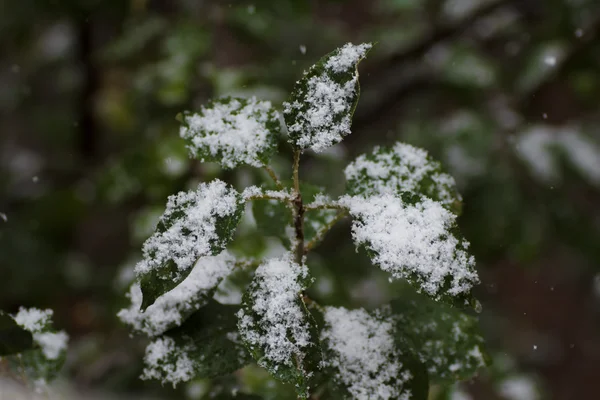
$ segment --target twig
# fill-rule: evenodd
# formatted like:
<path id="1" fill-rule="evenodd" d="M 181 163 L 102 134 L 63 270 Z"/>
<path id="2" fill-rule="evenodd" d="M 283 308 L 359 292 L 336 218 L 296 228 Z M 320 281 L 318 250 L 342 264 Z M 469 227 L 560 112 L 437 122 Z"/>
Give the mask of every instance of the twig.
<path id="1" fill-rule="evenodd" d="M 336 210 L 347 211 L 347 207 L 345 207 L 341 205 L 333 203 L 323 203 L 321 204 L 314 205 L 310 204 L 304 206 L 304 207 L 306 211 L 317 210 L 322 210 L 327 209 Z"/>
<path id="2" fill-rule="evenodd" d="M 391 65 L 402 63 L 409 59 L 415 59 L 421 57 L 431 48 L 438 43 L 451 38 L 460 34 L 472 27 L 475 22 L 484 17 L 507 5 L 511 4 L 512 0 L 498 0 L 479 7 L 474 11 L 460 20 L 453 23 L 436 27 L 425 37 L 406 48 L 394 54 L 390 57 L 382 62 L 382 64 Z"/>
<path id="3" fill-rule="evenodd" d="M 284 187 L 279 179 L 276 174 L 274 170 L 269 166 L 264 166 L 264 168 L 274 182 L 278 190 L 282 190 L 285 188 Z"/>
<path id="4" fill-rule="evenodd" d="M 301 264 L 304 256 L 304 232 L 303 227 L 305 210 L 300 190 L 299 177 L 300 150 L 296 150 L 294 153 L 293 176 L 294 192 L 292 201 L 294 213 L 294 218 L 295 240 L 294 247 L 295 259 L 298 264 Z"/>
<path id="5" fill-rule="evenodd" d="M 306 245 L 304 249 L 304 254 L 307 254 L 313 248 L 322 241 L 323 238 L 334 225 L 348 215 L 347 211 L 343 210 L 342 212 L 338 213 L 334 219 L 327 224 L 327 225 L 317 232 L 316 236 L 309 242 Z"/>

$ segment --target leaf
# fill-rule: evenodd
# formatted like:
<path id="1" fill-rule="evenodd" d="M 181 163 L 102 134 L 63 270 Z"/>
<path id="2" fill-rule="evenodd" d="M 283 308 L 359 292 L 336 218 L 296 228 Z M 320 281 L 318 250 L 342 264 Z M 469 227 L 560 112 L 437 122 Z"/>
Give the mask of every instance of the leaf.
<path id="1" fill-rule="evenodd" d="M 22 307 L 14 317 L 16 323 L 31 334 L 34 346 L 17 354 L 7 356 L 8 365 L 18 376 L 22 376 L 37 389 L 42 389 L 47 383 L 58 375 L 66 359 L 66 354 L 68 337 L 65 332 L 55 330 L 52 325 L 52 310 L 41 310 L 34 308 L 27 309 Z"/>
<path id="2" fill-rule="evenodd" d="M 419 360 L 414 356 L 407 347 L 398 346 L 393 320 L 387 312 L 381 310 L 369 313 L 363 309 L 349 310 L 344 308 L 326 307 L 324 314 L 325 326 L 321 334 L 325 357 L 323 363 L 327 372 L 334 378 L 336 398 L 352 399 L 361 398 L 377 399 L 381 398 L 390 399 L 410 398 L 412 400 L 427 400 L 429 386 L 427 372 Z"/>
<path id="3" fill-rule="evenodd" d="M 213 296 L 222 280 L 230 275 L 234 269 L 236 260 L 232 255 L 225 251 L 216 256 L 207 256 L 199 259 L 188 276 L 178 285 L 173 289 L 158 297 L 156 301 L 143 312 L 140 311 L 142 300 L 142 293 L 139 284 L 135 283 L 131 286 L 129 295 L 131 306 L 118 312 L 118 317 L 125 323 L 130 324 L 135 331 L 142 332 L 150 336 L 155 336 L 163 333 L 169 329 L 178 326 L 197 310 L 206 305 Z"/>
<path id="4" fill-rule="evenodd" d="M 391 309 L 394 315 L 399 340 L 409 344 L 411 349 L 426 366 L 432 383 L 439 384 L 447 384 L 459 380 L 469 379 L 475 375 L 478 369 L 488 364 L 490 359 L 484 347 L 484 340 L 480 332 L 477 319 L 454 308 L 434 302 L 422 296 L 412 296 L 408 298 L 401 298 L 391 302 Z"/>
<path id="5" fill-rule="evenodd" d="M 475 301 L 471 293 L 472 287 L 479 283 L 474 259 L 467 251 L 469 244 L 460 234 L 455 222 L 456 216 L 442 207 L 437 201 L 404 192 L 401 196 L 386 194 L 365 198 L 358 196 L 353 197 L 347 196 L 341 198 L 339 203 L 349 208 L 350 213 L 353 218 L 352 234 L 355 245 L 366 247 L 368 255 L 374 263 L 397 279 L 405 279 L 418 290 L 437 300 L 442 300 L 459 306 L 476 305 Z"/>
<path id="6" fill-rule="evenodd" d="M 240 220 L 245 205 L 240 194 L 220 180 L 216 180 L 207 184 L 201 183 L 196 191 L 184 192 L 169 197 L 165 211 L 158 224 L 155 234 L 144 243 L 143 250 L 144 259 L 136 265 L 136 273 L 139 279 L 143 296 L 142 310 L 147 309 L 159 297 L 172 289 L 183 281 L 190 273 L 197 260 L 201 257 L 219 254 L 232 239 L 236 227 Z"/>
<path id="7" fill-rule="evenodd" d="M 289 141 L 295 149 L 302 150 L 310 149 L 320 152 L 331 146 L 340 142 L 344 136 L 350 135 L 351 120 L 358 101 L 360 91 L 357 66 L 371 48 L 373 44 L 367 43 L 356 46 L 348 43 L 342 47 L 335 50 L 322 58 L 305 73 L 302 79 L 297 81 L 288 102 L 284 103 L 284 119 L 288 129 Z"/>
<path id="8" fill-rule="evenodd" d="M 262 234 L 279 238 L 287 249 L 291 248 L 291 242 L 287 231 L 292 225 L 293 219 L 291 209 L 284 203 L 277 200 L 267 200 L 259 199 L 252 202 L 252 211 L 258 228 Z"/>
<path id="9" fill-rule="evenodd" d="M 307 399 L 313 373 L 318 368 L 320 360 L 320 348 L 318 344 L 318 332 L 315 321 L 305 305 L 301 294 L 312 282 L 308 269 L 293 262 L 288 254 L 282 258 L 268 260 L 257 269 L 253 280 L 243 298 L 242 308 L 238 314 L 238 329 L 246 346 L 257 363 L 282 382 L 293 384 L 299 397 Z"/>
<path id="10" fill-rule="evenodd" d="M 349 195 L 361 195 L 366 197 L 388 193 L 399 195 L 403 192 L 409 192 L 430 198 L 441 203 L 444 207 L 458 215 L 461 211 L 461 197 L 457 190 L 454 179 L 449 175 L 443 172 L 440 163 L 432 159 L 425 150 L 402 143 L 396 143 L 391 149 L 376 147 L 372 154 L 359 156 L 356 160 L 348 165 L 345 170 Z"/>
<path id="11" fill-rule="evenodd" d="M 0 311 L 0 356 L 4 356 L 19 353 L 29 349 L 33 347 L 33 338 L 31 333 L 19 326 L 9 314 Z"/>
<path id="12" fill-rule="evenodd" d="M 190 316 L 183 325 L 167 332 L 148 345 L 146 349 L 144 379 L 157 379 L 163 382 L 171 382 L 173 385 L 196 378 L 211 378 L 230 373 L 246 365 L 251 359 L 249 355 L 239 339 L 236 326 L 236 314 L 241 307 L 230 305 L 223 305 L 211 300 L 207 305 Z"/>
<path id="13" fill-rule="evenodd" d="M 249 99 L 225 97 L 210 102 L 196 114 L 186 112 L 178 116 L 181 123 L 180 136 L 186 140 L 188 148 L 192 156 L 202 161 L 212 161 L 220 163 L 222 167 L 229 169 L 244 164 L 260 167 L 267 165 L 277 146 L 277 136 L 280 130 L 280 123 L 277 114 L 268 101 L 260 101 L 253 97 Z"/>

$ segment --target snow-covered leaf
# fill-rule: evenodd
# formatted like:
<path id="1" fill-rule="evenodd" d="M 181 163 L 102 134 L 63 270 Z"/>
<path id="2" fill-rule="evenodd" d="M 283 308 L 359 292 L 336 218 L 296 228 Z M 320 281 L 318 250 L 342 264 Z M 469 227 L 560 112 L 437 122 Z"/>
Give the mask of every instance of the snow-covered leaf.
<path id="1" fill-rule="evenodd" d="M 187 146 L 192 156 L 202 161 L 214 161 L 229 169 L 244 164 L 260 167 L 267 165 L 276 148 L 280 124 L 277 114 L 268 101 L 260 101 L 253 97 L 249 99 L 226 97 L 212 101 L 206 106 L 202 107 L 198 113 L 192 113 L 186 112 L 178 117 L 182 123 L 179 135 L 187 141 Z"/>
<path id="2" fill-rule="evenodd" d="M 302 150 L 310 149 L 320 152 L 333 145 L 338 143 L 346 136 L 350 134 L 351 120 L 359 98 L 358 64 L 372 47 L 370 43 L 355 45 L 349 43 L 325 56 L 309 69 L 295 85 L 289 100 L 284 105 L 284 117 L 288 130 L 290 143 L 296 148 Z"/>
<path id="3" fill-rule="evenodd" d="M 10 315 L 0 311 L 0 356 L 4 356 L 21 352 L 32 348 L 33 344 L 33 338 L 31 333 L 18 325 Z"/>
<path id="4" fill-rule="evenodd" d="M 421 361 L 427 368 L 430 380 L 434 383 L 443 384 L 468 379 L 475 375 L 478 369 L 485 366 L 489 358 L 483 345 L 484 341 L 479 330 L 477 319 L 456 309 L 430 300 L 423 296 L 415 296 L 411 298 L 402 298 L 392 301 L 391 306 L 399 339 L 404 343 L 408 343 L 414 353 L 418 355 Z"/>
<path id="5" fill-rule="evenodd" d="M 145 366 L 142 379 L 157 379 L 164 383 L 169 382 L 175 385 L 196 378 L 210 378 L 230 373 L 246 365 L 251 359 L 239 338 L 236 327 L 236 316 L 239 306 L 223 305 L 211 300 L 207 305 L 190 316 L 183 325 L 169 331 L 157 338 L 146 347 Z"/>
<path id="6" fill-rule="evenodd" d="M 42 390 L 48 382 L 57 376 L 66 359 L 68 336 L 64 331 L 56 331 L 52 325 L 52 319 L 53 311 L 49 309 L 43 310 L 32 308 L 28 309 L 21 307 L 18 313 L 13 318 L 20 327 L 31 333 L 33 340 L 33 348 L 25 350 L 18 354 L 7 357 L 9 367 L 19 376 L 23 376 L 35 389 Z"/>
<path id="7" fill-rule="evenodd" d="M 454 179 L 449 175 L 443 172 L 440 163 L 430 158 L 425 150 L 402 143 L 396 143 L 391 149 L 376 147 L 372 154 L 360 156 L 346 167 L 345 172 L 349 194 L 366 196 L 379 195 L 387 193 L 398 195 L 403 192 L 410 192 L 422 195 L 439 202 L 455 214 L 459 214 L 461 209 L 461 197 L 457 191 Z"/>
<path id="8" fill-rule="evenodd" d="M 143 250 L 144 259 L 136 265 L 136 273 L 139 279 L 143 296 L 142 305 L 143 311 L 155 302 L 157 298 L 172 289 L 184 280 L 190 273 L 197 260 L 201 257 L 219 254 L 231 240 L 244 208 L 244 203 L 241 195 L 222 181 L 216 180 L 207 184 L 201 183 L 196 191 L 184 192 L 169 197 L 165 211 L 158 224 L 155 234 L 144 243 Z"/>
<path id="9" fill-rule="evenodd" d="M 287 254 L 281 258 L 268 260 L 256 270 L 255 277 L 244 296 L 242 308 L 238 314 L 238 328 L 244 343 L 258 364 L 266 369 L 276 378 L 283 382 L 293 384 L 300 398 L 307 398 L 314 373 L 318 368 L 321 357 L 316 324 L 311 314 L 307 309 L 302 298 L 302 292 L 313 282 L 306 267 L 294 263 L 291 259 L 291 255 Z"/>
<path id="10" fill-rule="evenodd" d="M 424 367 L 408 349 L 397 346 L 395 327 L 392 318 L 384 312 L 379 311 L 369 313 L 363 309 L 349 310 L 344 308 L 326 307 L 324 314 L 325 325 L 321 335 L 324 348 L 324 366 L 332 375 L 339 395 L 335 398 L 354 399 L 390 400 L 394 399 L 427 400 L 429 386 L 427 372 Z"/>
<path id="11" fill-rule="evenodd" d="M 353 217 L 352 234 L 355 244 L 364 246 L 373 262 L 383 270 L 390 273 L 393 278 L 408 280 L 418 291 L 423 292 L 435 299 L 463 306 L 473 302 L 471 290 L 479 281 L 475 268 L 474 258 L 467 253 L 469 243 L 461 237 L 455 222 L 456 216 L 431 199 L 405 192 L 400 197 L 388 193 L 367 198 L 359 196 L 345 196 L 340 199 L 340 203 L 348 208 Z"/>
<path id="12" fill-rule="evenodd" d="M 125 323 L 129 324 L 133 330 L 144 333 L 150 336 L 155 336 L 183 323 L 191 314 L 207 304 L 212 297 L 221 281 L 231 273 L 235 264 L 235 258 L 225 251 L 216 256 L 208 256 L 202 257 L 198 260 L 189 274 L 179 285 L 157 298 L 153 304 L 146 308 L 144 312 L 140 311 L 142 300 L 142 293 L 139 283 L 134 283 L 131 287 L 128 296 L 131 301 L 130 307 L 122 310 L 118 313 L 118 317 Z"/>

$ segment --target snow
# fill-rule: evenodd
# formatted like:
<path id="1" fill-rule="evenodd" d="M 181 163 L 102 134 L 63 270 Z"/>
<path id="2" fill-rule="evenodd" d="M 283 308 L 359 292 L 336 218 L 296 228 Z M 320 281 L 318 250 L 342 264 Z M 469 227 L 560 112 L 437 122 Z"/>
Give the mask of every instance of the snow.
<path id="1" fill-rule="evenodd" d="M 336 73 L 342 73 L 351 69 L 364 57 L 366 53 L 373 45 L 366 43 L 358 45 L 355 45 L 348 43 L 341 48 L 339 52 L 331 56 L 325 64 L 325 68 Z"/>
<path id="2" fill-rule="evenodd" d="M 259 159 L 260 155 L 267 151 L 274 146 L 274 137 L 268 126 L 278 121 L 269 101 L 260 101 L 253 97 L 248 99 L 222 99 L 215 102 L 209 107 L 202 107 L 199 113 L 184 117 L 187 125 L 180 128 L 180 136 L 189 141 L 188 148 L 193 156 L 207 152 L 212 158 L 219 157 L 219 163 L 226 168 L 233 168 L 241 164 L 247 164 L 257 167 L 262 167 L 265 163 Z"/>
<path id="3" fill-rule="evenodd" d="M 549 182 L 555 180 L 559 174 L 557 160 L 551 150 L 560 149 L 573 166 L 591 183 L 595 185 L 600 185 L 600 146 L 581 133 L 580 129 L 575 126 L 554 127 L 546 125 L 537 125 L 523 132 L 517 136 L 516 147 L 518 153 L 529 165 L 533 173 L 541 180 Z"/>
<path id="4" fill-rule="evenodd" d="M 513 376 L 500 383 L 499 391 L 502 396 L 508 400 L 535 400 L 539 399 L 538 392 L 534 381 L 528 377 L 524 376 Z"/>
<path id="5" fill-rule="evenodd" d="M 18 312 L 14 317 L 17 324 L 32 333 L 33 341 L 40 347 L 45 358 L 49 360 L 56 360 L 66 351 L 68 339 L 68 335 L 64 331 L 50 332 L 51 326 L 51 319 L 54 312 L 50 309 L 42 310 L 35 308 L 28 309 L 21 307 Z"/>
<path id="6" fill-rule="evenodd" d="M 535 126 L 516 137 L 516 147 L 520 156 L 527 161 L 534 174 L 540 179 L 544 181 L 550 181 L 554 179 L 557 173 L 554 159 L 550 153 L 550 149 L 554 142 L 552 131 L 544 126 Z"/>
<path id="7" fill-rule="evenodd" d="M 50 309 L 42 310 L 35 308 L 28 308 L 20 307 L 19 311 L 14 318 L 17 324 L 24 328 L 26 330 L 30 332 L 39 332 L 46 328 L 51 322 L 51 319 L 53 315 L 53 310 Z"/>
<path id="8" fill-rule="evenodd" d="M 453 204 L 456 198 L 460 198 L 456 192 L 450 189 L 455 188 L 455 181 L 451 176 L 440 171 L 439 164 L 430 160 L 426 151 L 403 143 L 396 143 L 392 149 L 387 151 L 376 146 L 372 155 L 362 155 L 347 166 L 344 172 L 347 180 L 357 186 L 359 192 L 366 195 L 381 194 L 395 194 L 405 191 L 422 193 L 422 187 L 427 187 L 426 180 L 431 179 L 434 184 L 426 195 L 434 195 L 438 201 L 447 206 Z"/>
<path id="9" fill-rule="evenodd" d="M 243 308 L 238 312 L 238 328 L 242 337 L 252 348 L 257 346 L 264 351 L 264 357 L 257 362 L 265 368 L 269 362 L 278 365 L 293 366 L 294 360 L 302 360 L 306 349 L 311 343 L 308 322 L 301 307 L 300 300 L 301 291 L 305 288 L 299 280 L 308 278 L 308 268 L 292 262 L 290 253 L 280 258 L 268 260 L 256 269 L 254 280 L 248 292 L 251 298 L 252 310 L 249 312 Z"/>
<path id="10" fill-rule="evenodd" d="M 143 332 L 151 336 L 159 335 L 171 327 L 180 325 L 187 316 L 205 303 L 212 295 L 211 291 L 216 288 L 223 279 L 230 274 L 235 265 L 235 258 L 226 251 L 216 256 L 207 256 L 199 259 L 188 276 L 175 288 L 161 296 L 143 312 L 140 311 L 142 300 L 142 294 L 139 283 L 134 283 L 131 287 L 128 296 L 131 301 L 130 308 L 122 309 L 118 314 L 119 319 L 139 332 Z"/>
<path id="11" fill-rule="evenodd" d="M 191 380 L 194 376 L 194 365 L 192 361 L 189 357 L 186 349 L 181 347 L 176 344 L 173 338 L 167 337 L 163 337 L 155 340 L 146 347 L 146 351 L 144 359 L 145 365 L 141 378 L 146 380 L 151 379 L 155 379 L 159 380 L 164 384 L 168 382 L 172 383 L 174 387 L 179 383 Z"/>
<path id="12" fill-rule="evenodd" d="M 316 66 L 305 72 L 306 88 L 301 88 L 301 94 L 306 100 L 305 104 L 297 101 L 283 103 L 285 116 L 294 115 L 295 123 L 287 126 L 290 136 L 294 138 L 294 144 L 301 149 L 309 148 L 317 152 L 321 152 L 331 146 L 340 142 L 344 136 L 350 134 L 351 118 L 351 113 L 358 86 L 358 72 L 355 66 L 365 55 L 372 45 L 368 44 L 355 45 L 347 43 L 328 59 L 323 66 L 324 72 L 310 76 L 316 70 Z M 351 73 L 350 78 L 335 76 L 342 73 Z"/>
<path id="13" fill-rule="evenodd" d="M 218 217 L 229 217 L 237 212 L 239 205 L 237 192 L 218 179 L 207 184 L 201 183 L 195 192 L 181 192 L 168 198 L 166 209 L 161 221 L 168 223 L 173 218 L 172 224 L 163 232 L 158 231 L 145 242 L 143 246 L 144 259 L 137 264 L 135 269 L 138 276 L 154 269 L 158 269 L 167 262 L 173 261 L 177 267 L 178 271 L 182 273 L 190 269 L 200 257 L 212 255 L 213 247 L 222 243 L 223 239 L 219 237 L 216 226 Z"/>
<path id="14" fill-rule="evenodd" d="M 465 250 L 469 243 L 465 241 L 460 242 L 451 232 L 455 224 L 455 215 L 443 208 L 441 204 L 426 198 L 414 205 L 404 204 L 401 199 L 390 194 L 383 194 L 366 199 L 358 196 L 353 197 L 345 196 L 340 199 L 340 204 L 348 207 L 353 218 L 352 233 L 356 245 L 365 245 L 375 253 L 372 259 L 383 270 L 390 273 L 394 278 L 417 279 L 421 289 L 434 298 L 438 298 L 442 294 L 457 295 L 469 292 L 473 286 L 480 281 L 474 269 L 474 259 Z"/>
<path id="15" fill-rule="evenodd" d="M 333 356 L 324 360 L 324 365 L 335 370 L 335 379 L 346 387 L 353 398 L 358 400 L 391 399 L 407 400 L 411 395 L 407 392 L 403 392 L 403 385 L 412 378 L 410 372 L 401 370 L 403 366 L 399 358 L 401 354 L 394 344 L 394 332 L 392 323 L 382 320 L 380 315 L 372 316 L 362 309 L 350 310 L 343 308 L 327 307 L 324 312 L 325 328 L 321 334 L 321 338 L 330 350 Z"/>
<path id="16" fill-rule="evenodd" d="M 40 346 L 44 355 L 46 359 L 51 360 L 55 360 L 67 349 L 68 336 L 65 332 L 61 331 L 56 333 L 49 332 L 39 333 L 34 333 L 33 336 L 34 341 Z"/>
<path id="17" fill-rule="evenodd" d="M 546 56 L 544 59 L 544 63 L 549 66 L 555 66 L 557 61 L 556 56 Z"/>
<path id="18" fill-rule="evenodd" d="M 246 201 L 253 197 L 259 197 L 264 195 L 263 191 L 260 187 L 256 186 L 252 186 L 246 187 L 242 193 L 242 198 Z"/>

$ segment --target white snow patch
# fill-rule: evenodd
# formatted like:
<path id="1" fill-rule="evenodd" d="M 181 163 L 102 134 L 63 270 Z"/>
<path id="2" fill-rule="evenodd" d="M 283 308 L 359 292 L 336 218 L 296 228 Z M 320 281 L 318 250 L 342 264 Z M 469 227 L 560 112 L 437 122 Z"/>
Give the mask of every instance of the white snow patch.
<path id="1" fill-rule="evenodd" d="M 420 193 L 419 187 L 427 177 L 435 183 L 434 189 L 440 202 L 445 205 L 449 205 L 453 203 L 458 195 L 450 189 L 455 187 L 455 180 L 449 175 L 439 171 L 439 165 L 428 159 L 428 154 L 425 150 L 402 143 L 396 143 L 390 151 L 381 151 L 379 147 L 375 148 L 372 155 L 362 155 L 347 166 L 344 172 L 347 180 L 355 182 L 359 188 L 367 191 L 366 195 L 397 194 L 402 191 L 410 191 Z"/>
<path id="2" fill-rule="evenodd" d="M 474 268 L 474 259 L 465 250 L 469 244 L 466 240 L 461 243 L 449 230 L 455 226 L 456 216 L 447 210 L 439 203 L 426 198 L 421 202 L 414 205 L 406 204 L 399 198 L 390 194 L 386 194 L 367 198 L 345 196 L 340 199 L 340 204 L 348 207 L 354 219 L 352 227 L 353 239 L 357 245 L 365 245 L 376 253 L 372 259 L 383 270 L 392 274 L 393 278 L 418 278 L 420 288 L 433 297 L 439 297 L 444 291 L 453 296 L 469 292 L 479 280 Z"/>
<path id="3" fill-rule="evenodd" d="M 311 340 L 307 320 L 299 303 L 303 285 L 299 280 L 308 278 L 308 268 L 294 263 L 289 254 L 281 258 L 268 260 L 257 269 L 249 293 L 253 301 L 252 311 L 249 313 L 242 308 L 238 314 L 238 326 L 240 334 L 250 346 L 257 346 L 264 350 L 264 358 L 258 362 L 263 366 L 268 362 L 292 366 L 295 358 L 302 360 L 307 347 L 311 345 Z"/>
<path id="4" fill-rule="evenodd" d="M 166 209 L 161 221 L 168 221 L 172 218 L 177 217 L 173 224 L 163 232 L 157 232 L 146 241 L 143 246 L 144 259 L 137 264 L 135 269 L 138 276 L 151 270 L 159 268 L 165 263 L 171 260 L 175 263 L 180 272 L 184 272 L 191 268 L 200 257 L 212 254 L 212 246 L 222 240 L 218 235 L 216 226 L 217 218 L 232 216 L 238 210 L 238 193 L 232 188 L 228 188 L 226 184 L 218 179 L 207 184 L 201 183 L 196 191 L 190 192 L 181 192 L 168 198 Z M 183 212 L 183 216 L 179 215 Z"/>
<path id="5" fill-rule="evenodd" d="M 131 287 L 128 296 L 131 301 L 130 307 L 122 310 L 117 314 L 120 319 L 137 331 L 146 333 L 150 336 L 157 336 L 170 328 L 181 324 L 184 318 L 208 300 L 210 291 L 217 287 L 222 280 L 231 273 L 235 264 L 235 258 L 226 251 L 216 256 L 206 256 L 199 259 L 188 276 L 176 287 L 161 296 L 143 312 L 140 311 L 142 300 L 142 294 L 139 283 L 134 283 Z"/>
<path id="6" fill-rule="evenodd" d="M 33 341 L 40 347 L 45 358 L 49 360 L 56 360 L 67 349 L 68 336 L 64 331 L 50 332 L 51 324 L 51 319 L 54 312 L 50 309 L 42 310 L 35 308 L 27 309 L 22 306 L 14 317 L 16 323 L 28 331 L 32 333 Z"/>
<path id="7" fill-rule="evenodd" d="M 247 99 L 240 99 L 232 98 L 227 102 L 216 102 L 209 108 L 202 107 L 199 113 L 185 117 L 185 122 L 189 125 L 180 127 L 180 137 L 189 140 L 188 148 L 193 155 L 208 151 L 212 157 L 220 156 L 219 163 L 226 168 L 233 168 L 241 164 L 247 164 L 257 167 L 262 167 L 265 163 L 259 159 L 259 155 L 275 145 L 272 134 L 267 125 L 278 119 L 269 101 L 259 101 L 254 97 Z"/>
<path id="8" fill-rule="evenodd" d="M 194 376 L 194 368 L 192 360 L 189 357 L 186 349 L 176 345 L 174 339 L 167 337 L 163 337 L 155 340 L 146 347 L 146 351 L 144 359 L 145 365 L 141 379 L 147 380 L 152 379 L 160 380 L 163 384 L 168 382 L 172 383 L 174 387 L 179 383 L 191 380 Z"/>
<path id="9" fill-rule="evenodd" d="M 335 379 L 347 387 L 353 398 L 358 400 L 391 399 L 409 400 L 410 396 L 409 392 L 403 391 L 403 385 L 413 377 L 408 371 L 402 371 L 403 365 L 399 358 L 401 354 L 397 349 L 394 343 L 393 324 L 370 315 L 364 309 L 348 310 L 344 308 L 326 307 L 324 315 L 326 327 L 321 334 L 321 338 L 331 351 L 332 356 L 324 361 L 324 365 L 335 370 Z"/>

